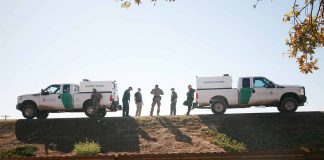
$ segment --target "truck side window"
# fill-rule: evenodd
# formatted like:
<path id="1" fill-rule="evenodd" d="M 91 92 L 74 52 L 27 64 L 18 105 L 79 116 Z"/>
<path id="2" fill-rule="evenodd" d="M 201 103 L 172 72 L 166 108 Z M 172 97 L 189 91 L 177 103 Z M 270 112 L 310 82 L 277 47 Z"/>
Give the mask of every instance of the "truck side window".
<path id="1" fill-rule="evenodd" d="M 254 88 L 267 88 L 267 87 L 269 84 L 268 80 L 267 80 L 264 78 L 254 78 Z"/>
<path id="2" fill-rule="evenodd" d="M 63 85 L 63 93 L 70 93 L 70 85 Z"/>
<path id="3" fill-rule="evenodd" d="M 79 87 L 76 85 L 74 85 L 74 93 L 79 93 Z"/>
<path id="4" fill-rule="evenodd" d="M 243 78 L 242 83 L 242 88 L 250 88 L 250 78 Z"/>

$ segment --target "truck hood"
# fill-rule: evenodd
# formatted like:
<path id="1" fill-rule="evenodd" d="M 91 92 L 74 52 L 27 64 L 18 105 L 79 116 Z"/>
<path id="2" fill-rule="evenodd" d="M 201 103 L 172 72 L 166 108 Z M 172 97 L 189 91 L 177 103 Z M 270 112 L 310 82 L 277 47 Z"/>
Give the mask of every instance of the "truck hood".
<path id="1" fill-rule="evenodd" d="M 20 97 L 33 96 L 39 96 L 40 94 L 41 93 L 37 93 L 33 94 L 28 94 L 20 95 Z"/>
<path id="2" fill-rule="evenodd" d="M 280 87 L 287 88 L 301 88 L 304 86 L 296 85 L 277 85 L 280 89 Z"/>

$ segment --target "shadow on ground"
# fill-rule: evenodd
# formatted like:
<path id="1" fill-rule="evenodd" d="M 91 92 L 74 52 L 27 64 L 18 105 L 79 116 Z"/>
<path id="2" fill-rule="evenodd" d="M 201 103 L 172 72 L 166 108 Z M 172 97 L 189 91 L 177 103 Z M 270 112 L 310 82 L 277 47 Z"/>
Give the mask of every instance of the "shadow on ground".
<path id="1" fill-rule="evenodd" d="M 235 140 L 244 143 L 247 147 L 248 151 L 268 151 L 299 150 L 303 148 L 314 150 L 324 150 L 324 113 L 320 112 L 305 112 L 303 113 L 297 113 L 289 114 L 275 113 L 241 114 L 233 114 L 217 115 L 213 116 L 209 115 L 199 115 L 199 117 L 204 124 L 210 129 L 214 129 L 221 133 L 225 134 Z"/>
<path id="2" fill-rule="evenodd" d="M 44 144 L 45 148 L 66 153 L 70 153 L 73 149 L 74 144 L 81 141 L 90 140 L 97 142 L 102 146 L 102 153 L 113 152 L 122 152 L 135 153 L 141 152 L 140 147 L 140 138 L 151 143 L 157 143 L 164 140 L 162 137 L 154 137 L 152 133 L 157 132 L 162 128 L 166 129 L 175 136 L 174 142 L 182 142 L 185 144 L 193 144 L 193 138 L 186 134 L 191 133 L 199 136 L 204 137 L 203 133 L 205 128 L 216 130 L 237 141 L 245 144 L 248 151 L 284 151 L 299 150 L 302 148 L 308 148 L 312 150 L 324 150 L 324 113 L 320 112 L 304 112 L 291 114 L 269 113 L 237 114 L 213 115 L 184 116 L 164 117 L 143 117 L 135 119 L 131 117 L 124 118 L 120 117 L 100 118 L 59 119 L 33 120 L 17 120 L 15 128 L 16 138 L 20 141 L 27 143 Z"/>
<path id="3" fill-rule="evenodd" d="M 163 117 L 159 117 L 157 118 L 159 122 L 163 127 L 168 129 L 174 136 L 175 134 L 175 140 L 178 141 L 190 144 L 192 144 L 192 138 L 191 138 L 187 135 L 185 134 L 167 118 Z"/>
<path id="4" fill-rule="evenodd" d="M 103 152 L 140 152 L 139 143 L 139 135 L 144 136 L 144 138 L 149 138 L 148 134 L 143 130 L 139 130 L 136 120 L 130 117 L 124 118 L 117 117 L 115 118 L 97 118 L 63 119 L 28 120 L 18 120 L 16 123 L 16 136 L 18 140 L 27 143 L 44 144 L 46 148 L 67 153 L 72 151 L 75 143 L 87 140 L 91 140 L 99 143 L 102 147 Z"/>

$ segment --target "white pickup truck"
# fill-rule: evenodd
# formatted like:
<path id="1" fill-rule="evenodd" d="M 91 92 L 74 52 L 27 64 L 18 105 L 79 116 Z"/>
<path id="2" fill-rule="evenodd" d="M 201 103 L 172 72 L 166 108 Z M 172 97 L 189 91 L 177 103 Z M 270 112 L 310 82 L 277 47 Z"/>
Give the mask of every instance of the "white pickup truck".
<path id="1" fill-rule="evenodd" d="M 81 85 L 73 84 L 53 84 L 44 89 L 41 90 L 41 93 L 22 95 L 17 97 L 17 104 L 16 109 L 21 111 L 23 116 L 28 119 L 33 119 L 35 116 L 39 119 L 44 119 L 48 117 L 49 113 L 68 112 L 84 112 L 88 117 L 92 117 L 96 116 L 103 117 L 105 116 L 107 111 L 116 111 L 122 109 L 119 105 L 119 100 L 117 88 L 117 83 L 114 81 L 93 81 L 85 80 L 79 84 Z M 98 115 L 94 113 L 94 107 L 91 98 L 92 93 L 94 88 L 95 89 L 102 94 L 102 98 L 100 102 L 100 107 Z"/>
<path id="2" fill-rule="evenodd" d="M 304 86 L 297 86 L 279 85 L 274 83 L 266 78 L 262 77 L 243 77 L 239 78 L 238 84 L 238 88 L 232 88 L 232 80 L 231 76 L 225 75 L 224 76 L 212 77 L 197 77 L 196 107 L 203 108 L 207 106 L 211 108 L 212 112 L 215 114 L 224 114 L 227 108 L 242 108 L 254 106 L 276 107 L 280 112 L 289 113 L 295 112 L 299 106 L 303 106 L 306 101 L 305 90 Z"/>

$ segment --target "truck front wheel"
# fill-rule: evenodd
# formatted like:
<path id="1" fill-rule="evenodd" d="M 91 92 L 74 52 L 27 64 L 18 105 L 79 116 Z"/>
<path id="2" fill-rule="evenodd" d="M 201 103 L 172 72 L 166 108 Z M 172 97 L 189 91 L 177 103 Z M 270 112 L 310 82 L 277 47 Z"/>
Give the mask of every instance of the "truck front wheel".
<path id="1" fill-rule="evenodd" d="M 33 119 L 38 113 L 38 111 L 35 105 L 31 103 L 28 103 L 24 105 L 22 111 L 22 115 L 27 119 Z"/>
<path id="2" fill-rule="evenodd" d="M 298 104 L 296 99 L 294 98 L 289 97 L 287 98 L 286 98 L 282 101 L 280 106 L 283 111 L 284 112 L 288 113 L 292 113 L 296 111 L 298 107 Z"/>
<path id="3" fill-rule="evenodd" d="M 277 110 L 282 113 L 283 112 L 284 112 L 281 106 L 277 106 Z"/>
<path id="4" fill-rule="evenodd" d="M 227 106 L 227 104 L 223 101 L 215 100 L 211 105 L 211 109 L 214 114 L 224 114 L 226 110 Z"/>

